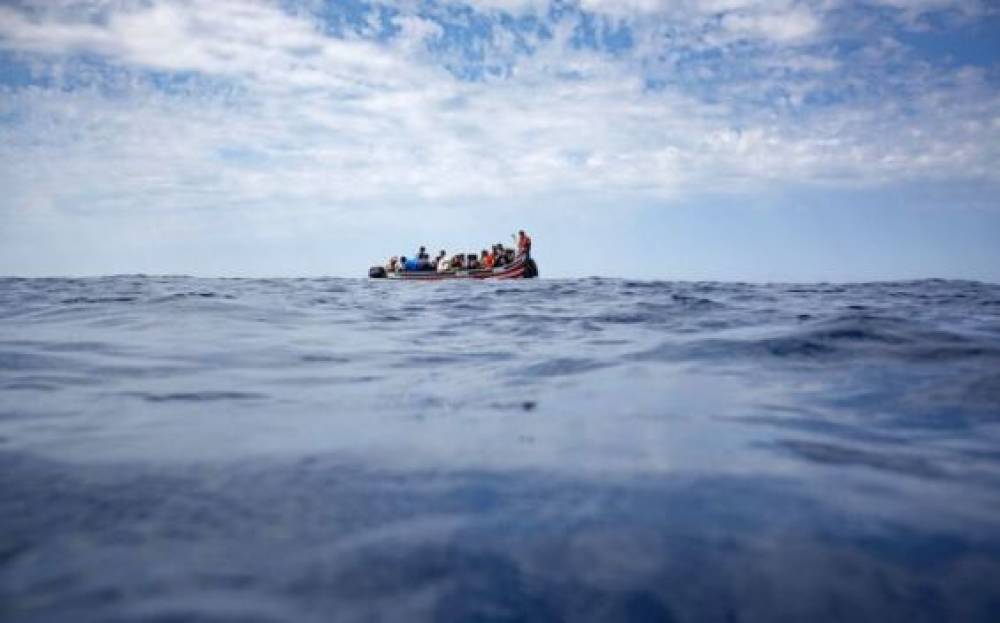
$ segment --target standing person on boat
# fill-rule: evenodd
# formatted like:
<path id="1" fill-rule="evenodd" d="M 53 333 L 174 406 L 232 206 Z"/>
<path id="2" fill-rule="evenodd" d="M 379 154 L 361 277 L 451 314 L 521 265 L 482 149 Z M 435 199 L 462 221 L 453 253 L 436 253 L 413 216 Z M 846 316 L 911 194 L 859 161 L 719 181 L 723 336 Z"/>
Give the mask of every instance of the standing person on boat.
<path id="1" fill-rule="evenodd" d="M 432 264 L 432 268 L 436 270 L 440 270 L 442 264 L 447 265 L 446 255 L 446 251 L 442 249 L 437 257 L 433 260 Z"/>
<path id="2" fill-rule="evenodd" d="M 495 259 L 492 253 L 484 249 L 483 251 L 482 249 L 481 267 L 485 269 L 491 269 L 494 267 L 494 263 Z"/>
<path id="3" fill-rule="evenodd" d="M 526 234 L 524 230 L 519 230 L 518 235 L 518 255 L 524 255 L 526 258 L 530 256 L 531 244 L 531 238 Z"/>

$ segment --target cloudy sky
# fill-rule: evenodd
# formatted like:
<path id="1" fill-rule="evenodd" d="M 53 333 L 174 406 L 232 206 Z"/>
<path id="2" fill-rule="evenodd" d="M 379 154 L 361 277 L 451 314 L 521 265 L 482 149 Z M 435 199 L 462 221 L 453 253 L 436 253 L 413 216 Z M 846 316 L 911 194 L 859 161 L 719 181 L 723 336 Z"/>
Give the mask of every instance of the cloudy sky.
<path id="1" fill-rule="evenodd" d="M 1000 281 L 1000 4 L 990 0 L 394 0 L 382 2 L 314 0 L 0 0 L 0 274 L 182 273 L 200 275 L 365 275 L 368 266 L 423 244 L 453 251 L 486 247 L 521 227 L 531 231 L 545 276 L 632 275 L 649 278 L 807 281 L 955 277 Z"/>

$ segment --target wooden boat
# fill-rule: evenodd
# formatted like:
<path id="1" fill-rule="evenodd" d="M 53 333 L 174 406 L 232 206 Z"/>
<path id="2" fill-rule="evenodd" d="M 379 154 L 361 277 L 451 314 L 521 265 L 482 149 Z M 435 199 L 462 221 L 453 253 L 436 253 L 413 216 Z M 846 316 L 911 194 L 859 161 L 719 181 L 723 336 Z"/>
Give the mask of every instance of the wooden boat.
<path id="1" fill-rule="evenodd" d="M 529 257 L 519 256 L 513 263 L 491 269 L 455 269 L 444 272 L 438 272 L 434 270 L 417 270 L 387 271 L 384 267 L 378 266 L 372 267 L 369 271 L 369 277 L 402 280 L 429 281 L 460 279 L 510 279 L 533 278 L 538 277 L 538 270 L 535 261 Z"/>

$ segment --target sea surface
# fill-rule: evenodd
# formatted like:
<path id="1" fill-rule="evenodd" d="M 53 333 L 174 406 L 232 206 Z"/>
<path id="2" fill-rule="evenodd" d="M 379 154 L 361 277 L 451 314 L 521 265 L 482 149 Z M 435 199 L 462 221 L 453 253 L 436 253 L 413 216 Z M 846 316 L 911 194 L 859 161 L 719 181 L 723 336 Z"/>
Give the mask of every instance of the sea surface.
<path id="1" fill-rule="evenodd" d="M 1000 617 L 1000 285 L 938 280 L 840 285 L 648 282 L 602 279 L 459 283 L 411 283 L 342 279 L 206 279 L 115 275 L 102 279 L 0 279 L 0 621 L 668 621 L 999 621 Z"/>

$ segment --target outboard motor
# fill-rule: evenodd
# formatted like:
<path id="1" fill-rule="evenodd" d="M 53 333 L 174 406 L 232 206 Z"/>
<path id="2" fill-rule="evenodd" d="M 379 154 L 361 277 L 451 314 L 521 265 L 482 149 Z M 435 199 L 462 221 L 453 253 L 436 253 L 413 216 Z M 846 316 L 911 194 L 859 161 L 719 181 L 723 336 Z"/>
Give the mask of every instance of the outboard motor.
<path id="1" fill-rule="evenodd" d="M 527 259 L 523 276 L 526 278 L 535 278 L 539 276 L 537 265 L 533 259 Z"/>
<path id="2" fill-rule="evenodd" d="M 374 266 L 369 269 L 368 278 L 386 278 L 387 274 L 385 268 L 381 266 Z"/>

